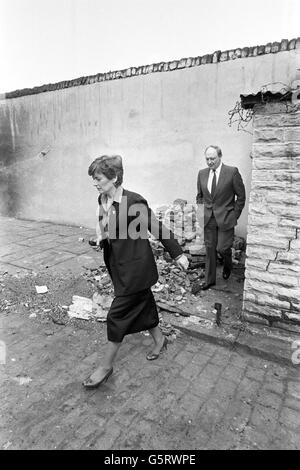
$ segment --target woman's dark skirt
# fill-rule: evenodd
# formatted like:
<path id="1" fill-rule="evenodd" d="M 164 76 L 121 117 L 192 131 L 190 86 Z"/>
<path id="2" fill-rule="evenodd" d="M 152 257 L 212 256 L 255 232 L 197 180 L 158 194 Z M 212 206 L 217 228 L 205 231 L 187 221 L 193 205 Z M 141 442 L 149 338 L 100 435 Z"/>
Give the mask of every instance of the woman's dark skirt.
<path id="1" fill-rule="evenodd" d="M 155 299 L 150 288 L 137 293 L 126 296 L 115 297 L 108 313 L 107 320 L 107 336 L 109 341 L 114 342 L 122 342 L 125 335 L 135 333 L 153 328 L 158 325 L 159 319 Z"/>

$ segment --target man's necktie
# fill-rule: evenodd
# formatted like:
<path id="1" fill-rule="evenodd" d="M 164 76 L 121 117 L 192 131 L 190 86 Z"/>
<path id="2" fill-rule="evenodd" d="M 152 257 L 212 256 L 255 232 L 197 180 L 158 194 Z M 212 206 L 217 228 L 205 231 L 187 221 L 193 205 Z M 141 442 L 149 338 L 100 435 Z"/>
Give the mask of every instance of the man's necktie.
<path id="1" fill-rule="evenodd" d="M 211 196 L 213 197 L 215 193 L 216 187 L 216 170 L 213 170 L 214 173 L 212 182 L 211 191 Z"/>

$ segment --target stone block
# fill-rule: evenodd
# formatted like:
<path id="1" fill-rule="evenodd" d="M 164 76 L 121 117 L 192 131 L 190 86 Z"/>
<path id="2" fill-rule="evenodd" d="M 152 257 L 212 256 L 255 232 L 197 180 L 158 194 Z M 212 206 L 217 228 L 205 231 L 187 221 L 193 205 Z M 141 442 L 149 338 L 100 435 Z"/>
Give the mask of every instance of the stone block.
<path id="1" fill-rule="evenodd" d="M 300 126 L 300 112 L 294 113 L 281 113 L 261 115 L 256 115 L 254 122 L 256 127 L 283 127 L 287 127 Z"/>
<path id="2" fill-rule="evenodd" d="M 268 260 L 263 260 L 255 258 L 247 258 L 245 263 L 246 269 L 250 269 L 254 268 L 262 271 L 266 271 L 268 266 L 269 262 Z"/>
<path id="3" fill-rule="evenodd" d="M 299 301 L 299 287 L 295 288 L 290 288 L 286 286 L 285 287 L 281 286 L 279 286 L 275 289 L 277 289 L 277 294 L 279 299 L 298 303 Z"/>
<path id="4" fill-rule="evenodd" d="M 274 248 L 280 250 L 284 249 L 288 249 L 289 245 L 289 239 L 287 238 L 282 237 L 278 236 L 275 236 L 275 232 L 273 235 L 269 234 L 264 234 L 262 228 L 262 232 L 261 235 L 249 233 L 247 237 L 247 243 L 249 247 L 249 245 L 264 246 Z M 247 250 L 247 255 L 250 256 L 248 253 L 249 253 Z"/>
<path id="5" fill-rule="evenodd" d="M 298 313 L 285 313 L 285 317 L 294 322 L 295 322 L 300 325 L 300 312 Z"/>
<path id="6" fill-rule="evenodd" d="M 291 142 L 289 143 L 273 143 L 266 145 L 259 143 L 254 143 L 252 151 L 253 158 L 269 158 L 271 159 L 285 157 L 290 157 L 292 158 L 300 155 L 300 144 L 295 142 Z"/>
<path id="7" fill-rule="evenodd" d="M 276 308 L 269 306 L 263 305 L 259 305 L 255 303 L 251 302 L 245 300 L 243 303 L 243 311 L 247 312 L 248 313 L 257 315 L 261 316 L 266 319 L 279 320 L 281 319 L 281 311 Z M 267 320 L 268 322 L 269 324 L 269 320 Z"/>
<path id="8" fill-rule="evenodd" d="M 274 237 L 274 234 L 276 234 L 276 237 L 287 239 L 290 241 L 291 240 L 295 238 L 297 234 L 295 229 L 290 227 L 284 227 L 284 226 L 279 229 L 279 227 L 271 227 L 267 224 L 266 223 L 265 227 L 258 227 L 251 225 L 248 229 L 248 234 L 256 235 L 257 236 L 261 236 L 265 238 L 270 237 Z"/>
<path id="9" fill-rule="evenodd" d="M 272 53 L 276 53 L 280 51 L 280 43 L 278 42 L 273 42 L 272 44 L 271 51 Z"/>
<path id="10" fill-rule="evenodd" d="M 248 301 L 254 303 L 256 303 L 257 295 L 253 293 L 246 291 L 245 290 L 243 297 L 243 301 Z"/>
<path id="11" fill-rule="evenodd" d="M 300 172 L 298 171 L 294 171 L 292 172 L 291 173 L 291 181 L 293 189 L 296 189 L 298 191 L 300 188 Z"/>
<path id="12" fill-rule="evenodd" d="M 299 253 L 295 251 L 296 252 L 287 251 L 289 252 L 283 251 L 285 252 L 279 252 L 276 259 L 277 259 L 277 261 L 285 263 L 287 266 L 292 265 L 296 266 L 294 265 L 300 266 L 300 251 Z"/>
<path id="13" fill-rule="evenodd" d="M 300 239 L 294 239 L 296 240 L 292 240 L 290 246 L 290 251 L 298 251 L 300 254 Z"/>
<path id="14" fill-rule="evenodd" d="M 227 61 L 228 59 L 228 51 L 223 51 L 220 56 L 220 57 L 219 61 L 222 62 Z"/>
<path id="15" fill-rule="evenodd" d="M 276 322 L 272 322 L 272 327 L 275 328 L 281 329 L 285 331 L 292 332 L 298 334 L 300 334 L 300 324 L 299 326 L 292 323 L 281 321 L 274 321 Z"/>
<path id="16" fill-rule="evenodd" d="M 283 276 L 287 275 L 288 276 L 299 276 L 299 280 L 300 278 L 300 266 L 292 264 L 287 264 L 276 261 L 277 262 L 270 262 L 270 263 L 268 267 L 268 272 L 276 274 L 282 274 Z"/>
<path id="17" fill-rule="evenodd" d="M 295 311 L 298 315 L 298 311 L 300 315 L 300 299 L 299 297 L 299 302 L 295 303 L 297 302 L 291 302 L 291 307 L 292 311 Z"/>
<path id="18" fill-rule="evenodd" d="M 263 181 L 267 183 L 272 182 L 284 182 L 286 181 L 290 183 L 292 182 L 297 174 L 298 173 L 292 170 L 286 171 L 288 170 L 282 170 L 274 168 L 273 170 L 253 170 L 252 173 L 252 177 L 254 181 Z"/>
<path id="19" fill-rule="evenodd" d="M 280 46 L 280 50 L 283 51 L 289 50 L 288 49 L 288 43 L 289 43 L 288 39 L 285 39 L 281 40 Z"/>
<path id="20" fill-rule="evenodd" d="M 273 307 L 277 310 L 283 309 L 285 310 L 289 310 L 290 308 L 290 303 L 286 301 L 282 301 L 276 298 L 276 296 L 270 295 L 266 295 L 265 293 L 251 292 L 245 292 L 244 297 L 244 301 L 249 301 L 257 305 L 262 306 L 268 306 Z"/>
<path id="21" fill-rule="evenodd" d="M 264 294 L 269 293 L 270 295 L 274 295 L 275 289 L 275 287 L 265 282 L 263 282 L 253 279 L 246 279 L 245 282 L 244 287 L 245 291 L 254 293 L 256 293 L 252 291 L 256 291 Z"/>
<path id="22" fill-rule="evenodd" d="M 213 58 L 212 62 L 215 63 L 219 62 L 221 54 L 221 52 L 219 49 L 217 52 L 216 50 L 213 54 Z"/>
<path id="23" fill-rule="evenodd" d="M 271 42 L 267 42 L 269 43 L 265 45 L 265 54 L 270 54 L 272 50 L 272 44 Z"/>
<path id="24" fill-rule="evenodd" d="M 228 53 L 229 60 L 235 60 L 237 58 L 235 52 L 235 50 L 229 50 Z"/>
<path id="25" fill-rule="evenodd" d="M 296 45 L 296 39 L 293 39 L 289 41 L 288 46 L 288 50 L 292 50 L 295 49 Z"/>
<path id="26" fill-rule="evenodd" d="M 298 165 L 297 166 L 297 162 L 296 158 L 291 158 L 287 156 L 282 156 L 284 157 L 271 159 L 269 158 L 253 158 L 252 167 L 255 170 L 271 170 L 275 168 L 277 169 L 284 170 L 296 170 Z M 299 170 L 300 168 L 300 159 L 299 161 Z"/>
<path id="27" fill-rule="evenodd" d="M 278 287 L 282 286 L 286 288 L 290 287 L 295 288 L 299 286 L 299 278 L 295 276 L 283 276 L 267 272 L 257 271 L 253 269 L 247 269 L 245 272 L 245 279 L 253 279 L 258 281 L 267 282 L 274 285 L 278 285 Z"/>
<path id="28" fill-rule="evenodd" d="M 259 230 L 261 226 L 265 226 L 272 227 L 270 226 L 277 227 L 279 224 L 279 220 L 280 220 L 277 216 L 271 215 L 267 215 L 263 218 L 259 216 L 251 214 L 249 214 L 248 219 L 248 229 L 250 229 L 252 225 L 253 226 L 258 228 Z"/>
<path id="29" fill-rule="evenodd" d="M 260 198 L 259 198 L 256 193 L 256 196 L 253 192 L 253 196 L 251 198 L 251 202 L 249 206 L 249 214 L 252 215 L 259 216 L 263 215 L 263 216 L 267 215 L 268 209 L 265 203 L 264 203 L 262 195 Z M 255 197 L 257 198 L 255 201 Z"/>
<path id="30" fill-rule="evenodd" d="M 244 47 L 242 50 L 241 54 L 242 58 L 245 58 L 249 56 L 249 47 Z"/>
<path id="31" fill-rule="evenodd" d="M 295 188 L 290 188 L 290 185 L 288 181 L 269 181 L 257 180 L 252 179 L 251 184 L 251 191 L 261 191 L 259 190 L 269 191 L 273 190 L 276 191 L 281 189 L 286 190 L 292 190 L 294 193 L 293 189 Z"/>
<path id="32" fill-rule="evenodd" d="M 243 321 L 249 322 L 250 323 L 259 324 L 267 326 L 269 326 L 269 321 L 266 319 L 258 315 L 250 313 L 248 313 L 245 311 L 243 311 L 241 316 Z"/>
<path id="33" fill-rule="evenodd" d="M 263 204 L 264 207 L 265 205 L 265 191 L 263 190 L 251 190 L 249 197 L 249 202 L 250 208 L 254 207 L 254 209 L 257 205 L 258 204 Z M 265 209 L 264 212 L 265 214 Z M 256 212 L 255 210 L 254 212 Z"/>
<path id="34" fill-rule="evenodd" d="M 300 217 L 291 217 L 289 218 L 285 217 L 281 217 L 283 218 L 279 218 L 278 226 L 281 227 L 290 227 L 296 229 L 300 227 Z"/>
<path id="35" fill-rule="evenodd" d="M 300 205 L 294 206 L 283 205 L 277 204 L 273 204 L 269 206 L 269 210 L 272 214 L 288 218 L 288 219 L 295 218 L 299 218 L 300 216 Z"/>
<path id="36" fill-rule="evenodd" d="M 208 64 L 212 63 L 212 56 L 211 54 L 207 54 L 203 56 L 201 62 L 203 64 Z"/>
<path id="37" fill-rule="evenodd" d="M 246 252 L 248 258 L 255 258 L 275 261 L 278 250 L 275 248 L 268 247 L 264 247 L 257 245 L 250 246 L 248 243 L 247 247 Z"/>
<path id="38" fill-rule="evenodd" d="M 186 66 L 187 59 L 185 58 L 181 59 L 180 58 L 180 62 L 179 60 L 177 68 L 180 69 L 185 68 Z"/>
<path id="39" fill-rule="evenodd" d="M 285 137 L 283 129 L 273 128 L 260 128 L 254 130 L 254 142 L 258 143 L 262 142 L 267 143 L 284 142 Z"/>
<path id="40" fill-rule="evenodd" d="M 174 70 L 177 69 L 178 63 L 178 61 L 174 61 L 170 62 L 169 68 L 170 70 Z"/>
<path id="41" fill-rule="evenodd" d="M 284 137 L 285 141 L 289 142 L 293 141 L 297 143 L 299 143 L 300 141 L 300 128 L 289 128 L 284 130 Z"/>

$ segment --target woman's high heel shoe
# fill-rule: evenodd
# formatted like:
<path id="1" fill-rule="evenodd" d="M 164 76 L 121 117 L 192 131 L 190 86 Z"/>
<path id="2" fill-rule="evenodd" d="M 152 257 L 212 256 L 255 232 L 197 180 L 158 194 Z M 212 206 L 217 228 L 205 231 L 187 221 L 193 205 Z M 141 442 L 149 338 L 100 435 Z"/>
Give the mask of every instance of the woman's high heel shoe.
<path id="1" fill-rule="evenodd" d="M 156 360 L 165 348 L 166 350 L 167 348 L 168 340 L 165 336 L 163 344 L 159 352 L 160 353 L 151 353 L 147 354 L 146 359 L 150 361 L 152 360 Z"/>
<path id="2" fill-rule="evenodd" d="M 101 384 L 105 382 L 106 382 L 109 377 L 113 372 L 113 368 L 112 367 L 100 381 L 94 382 L 90 377 L 85 380 L 82 384 L 85 388 L 89 389 L 93 389 L 98 387 Z"/>

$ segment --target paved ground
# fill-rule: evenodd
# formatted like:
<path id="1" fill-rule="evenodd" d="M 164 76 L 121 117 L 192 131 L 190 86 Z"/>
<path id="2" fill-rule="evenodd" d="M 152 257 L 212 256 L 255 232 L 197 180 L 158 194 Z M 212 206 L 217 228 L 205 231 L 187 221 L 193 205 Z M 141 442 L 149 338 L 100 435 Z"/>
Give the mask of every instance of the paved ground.
<path id="1" fill-rule="evenodd" d="M 113 375 L 104 386 L 95 391 L 85 391 L 80 383 L 99 361 L 105 349 L 106 335 L 104 324 L 76 321 L 61 325 L 29 317 L 21 290 L 20 301 L 16 301 L 12 309 L 5 306 L 5 298 L 0 305 L 0 339 L 6 343 L 6 365 L 0 365 L 1 379 L 1 394 L 0 449 L 148 449 L 152 450 L 215 449 L 300 449 L 300 407 L 299 368 L 282 365 L 181 334 L 169 346 L 167 351 L 156 361 L 148 362 L 145 358 L 151 342 L 149 337 L 139 334 L 126 337 L 118 357 Z M 25 272 L 39 272 L 43 268 L 49 278 L 64 272 L 66 276 L 99 262 L 98 254 L 77 239 L 91 235 L 86 229 L 0 218 L 0 273 L 6 272 L 5 281 L 10 280 L 15 287 Z M 44 304 L 47 308 L 47 296 Z"/>

